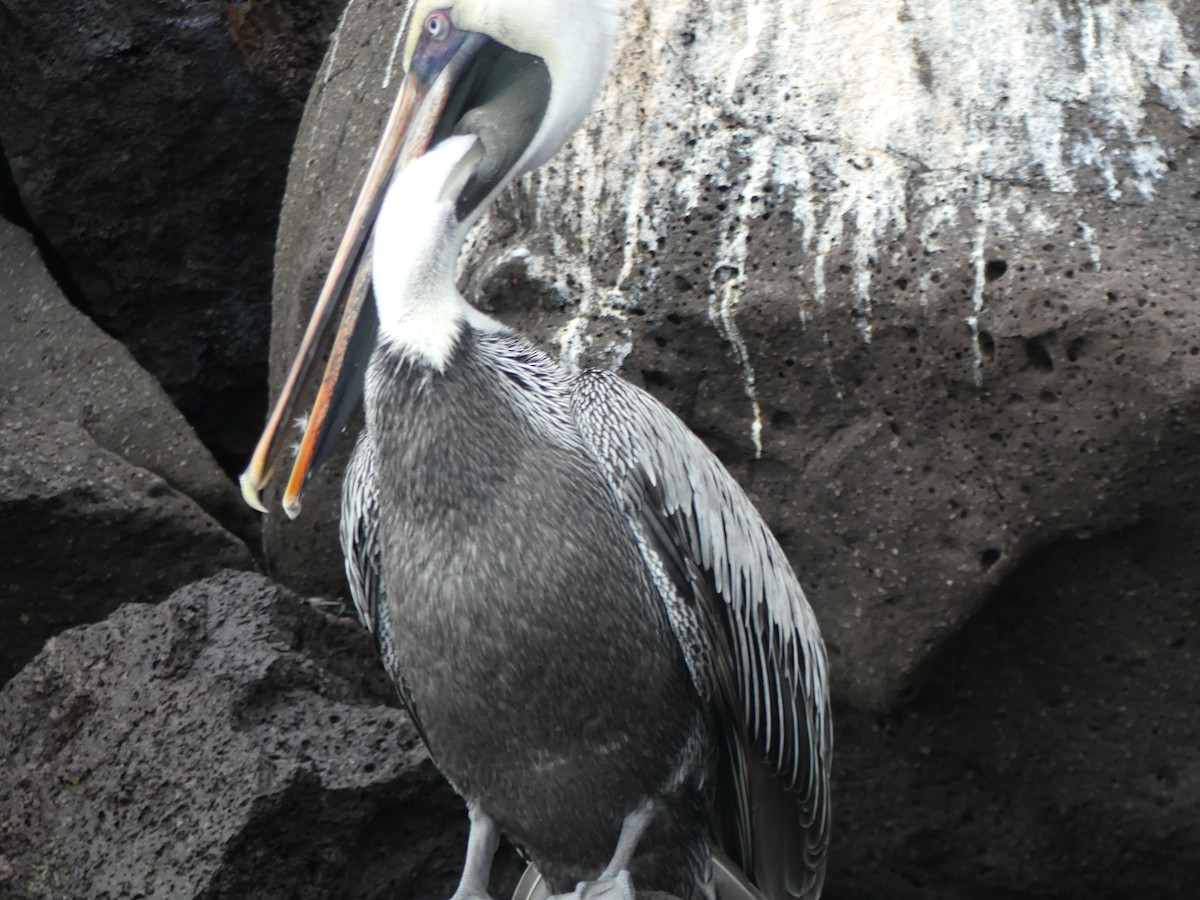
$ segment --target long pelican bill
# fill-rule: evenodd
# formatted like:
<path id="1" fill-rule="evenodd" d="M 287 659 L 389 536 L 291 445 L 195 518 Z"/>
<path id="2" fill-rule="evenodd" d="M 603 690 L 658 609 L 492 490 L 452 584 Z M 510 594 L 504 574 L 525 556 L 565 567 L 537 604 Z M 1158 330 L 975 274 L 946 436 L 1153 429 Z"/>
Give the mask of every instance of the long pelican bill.
<path id="1" fill-rule="evenodd" d="M 363 314 L 369 292 L 371 269 L 368 239 L 393 173 L 427 150 L 458 82 L 483 42 L 473 35 L 464 40 L 444 66 L 431 73 L 408 72 L 403 81 L 302 340 L 282 390 L 240 483 L 243 498 L 250 507 L 267 514 L 260 494 L 270 480 L 305 391 L 312 384 L 319 359 L 329 354 L 317 399 L 309 415 L 283 499 L 284 510 L 291 519 L 300 514 L 302 489 L 310 474 L 322 460 L 321 450 L 331 443 L 328 431 L 345 423 L 346 413 L 337 407 L 356 403 L 361 392 L 337 387 L 353 349 L 367 344 L 355 338 L 366 318 Z M 336 334 L 332 325 L 341 315 Z"/>

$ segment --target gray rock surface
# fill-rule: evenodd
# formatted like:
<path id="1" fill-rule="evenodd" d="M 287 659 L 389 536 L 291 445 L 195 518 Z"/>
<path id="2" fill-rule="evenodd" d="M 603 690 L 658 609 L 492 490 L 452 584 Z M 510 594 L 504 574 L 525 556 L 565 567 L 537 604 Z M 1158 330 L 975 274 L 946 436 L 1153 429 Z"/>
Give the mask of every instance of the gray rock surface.
<path id="1" fill-rule="evenodd" d="M 2 144 L 0 147 L 0 219 L 5 219 L 11 221 L 16 221 L 24 216 L 17 190 L 4 157 Z"/>
<path id="2" fill-rule="evenodd" d="M 250 517 L 233 482 L 222 470 L 153 377 L 138 365 L 126 348 L 105 333 L 68 302 L 47 270 L 29 234 L 0 220 L 0 317 L 5 323 L 5 338 L 0 343 L 0 368 L 5 374 L 5 389 L 25 406 L 36 408 L 60 420 L 83 427 L 95 442 L 135 466 L 150 470 L 247 540 L 257 539 L 258 523 Z"/>
<path id="3" fill-rule="evenodd" d="M 1184 899 L 1194 897 L 1200 865 L 1200 649 L 1200 520 L 1190 484 L 1180 478 L 1177 499 L 1113 534 L 1066 539 L 1033 552 L 1019 571 L 1003 581 L 992 603 L 947 645 L 928 673 L 925 690 L 902 708 L 886 715 L 839 708 L 834 837 L 827 895 L 830 900 L 1010 897 Z"/>
<path id="4" fill-rule="evenodd" d="M 375 661 L 368 637 L 354 621 L 326 616 L 260 576 L 228 572 L 189 586 L 158 606 L 127 604 L 102 623 L 69 631 L 55 638 L 0 694 L 0 884 L 0 895 L 16 898 L 190 898 L 247 897 L 310 900 L 406 898 L 442 900 L 451 893 L 461 864 L 466 820 L 460 802 L 438 776 Z M 519 866 L 506 850 L 493 884 L 511 890 Z"/>
<path id="5" fill-rule="evenodd" d="M 226 567 L 249 569 L 256 566 L 247 548 L 192 501 L 152 473 L 99 446 L 82 426 L 58 419 L 5 391 L 0 392 L 0 544 L 3 548 L 4 576 L 0 589 L 0 685 L 39 651 L 46 639 L 67 627 L 104 618 L 122 602 L 164 600 L 172 590 Z"/>
<path id="6" fill-rule="evenodd" d="M 151 0 L 50 4 L 29 0 L 2 0 L 0 14 L 0 139 L 26 214 L 53 249 L 69 295 L 110 334 L 117 336 L 161 383 L 225 466 L 238 469 L 263 421 L 265 398 L 261 389 L 269 316 L 270 254 L 285 166 L 307 85 L 345 0 L 174 4 Z"/>

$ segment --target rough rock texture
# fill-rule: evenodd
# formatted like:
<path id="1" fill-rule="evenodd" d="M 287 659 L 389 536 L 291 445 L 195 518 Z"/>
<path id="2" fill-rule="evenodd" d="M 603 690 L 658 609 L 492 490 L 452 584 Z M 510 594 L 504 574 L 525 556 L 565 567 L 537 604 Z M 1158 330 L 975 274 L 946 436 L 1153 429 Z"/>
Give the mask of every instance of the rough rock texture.
<path id="1" fill-rule="evenodd" d="M 0 139 L 27 215 L 54 251 L 59 275 L 73 300 L 111 334 L 119 338 L 162 384 L 222 463 L 233 472 L 242 466 L 264 417 L 262 383 L 269 316 L 270 253 L 286 161 L 308 81 L 345 0 L 307 0 L 222 3 L 92 0 L 81 5 L 2 0 L 0 11 Z"/>
<path id="2" fill-rule="evenodd" d="M 29 234 L 0 220 L 0 319 L 6 323 L 5 339 L 0 342 L 0 368 L 5 374 L 5 389 L 22 402 L 63 421 L 82 426 L 99 446 L 123 457 L 129 464 L 152 471 L 245 539 L 257 538 L 257 522 L 250 517 L 233 482 L 221 469 L 158 384 L 117 341 L 108 336 L 67 301 L 48 272 Z"/>
<path id="3" fill-rule="evenodd" d="M 3 549 L 4 577 L 0 587 L 0 685 L 40 650 L 47 638 L 69 626 L 100 620 L 124 601 L 158 602 L 178 587 L 226 567 L 254 568 L 254 561 L 243 543 L 222 528 L 192 501 L 152 473 L 99 446 L 82 426 L 52 417 L 8 392 L 0 392 L 0 545 Z"/>
<path id="4" fill-rule="evenodd" d="M 126 604 L 105 622 L 60 634 L 0 695 L 0 895 L 13 898 L 231 898 L 405 898 L 442 900 L 452 892 L 461 862 L 466 820 L 460 802 L 438 777 L 376 663 L 367 635 L 351 620 L 329 618 L 258 575 L 224 573 L 182 589 L 161 605 Z M 493 884 L 512 886 L 518 866 L 506 852 Z"/>
<path id="5" fill-rule="evenodd" d="M 1192 896 L 1198 857 L 1195 719 L 1196 485 L 1200 476 L 1200 10 L 1182 0 L 1083 2 L 1000 0 L 979 11 L 925 0 L 848 0 L 766 4 L 736 0 L 632 2 L 612 78 L 584 129 L 553 162 L 512 188 L 477 232 L 464 262 L 464 293 L 577 365 L 614 365 L 677 411 L 744 481 L 788 551 L 816 608 L 830 649 L 838 708 L 837 815 L 828 897 Z M 387 2 L 363 0 L 349 9 L 310 98 L 293 157 L 276 261 L 272 386 L 280 384 L 399 75 L 388 67 L 398 19 Z M 299 526 L 274 518 L 265 531 L 270 565 L 307 588 L 337 591 L 335 465 L 310 488 Z"/>

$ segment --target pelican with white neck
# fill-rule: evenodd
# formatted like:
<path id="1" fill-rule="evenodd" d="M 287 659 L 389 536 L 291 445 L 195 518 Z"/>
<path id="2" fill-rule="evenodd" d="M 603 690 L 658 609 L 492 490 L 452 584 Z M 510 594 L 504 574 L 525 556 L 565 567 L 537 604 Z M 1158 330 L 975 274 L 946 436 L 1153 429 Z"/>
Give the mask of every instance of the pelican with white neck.
<path id="1" fill-rule="evenodd" d="M 349 411 L 365 393 L 366 424 L 346 473 L 340 529 L 352 599 L 435 762 L 467 803 L 472 825 L 457 900 L 483 900 L 499 832 L 505 832 L 535 864 L 521 891 L 634 900 L 634 889 L 668 891 L 682 898 L 818 898 L 823 884 L 829 828 L 830 721 L 826 656 L 816 621 L 783 551 L 731 475 L 677 418 L 649 395 L 605 371 L 568 372 L 527 340 L 471 306 L 454 286 L 455 268 L 467 230 L 507 182 L 548 159 L 578 126 L 600 86 L 620 18 L 613 3 L 582 0 L 418 0 L 408 8 L 404 39 L 405 78 L 286 386 L 241 484 L 257 509 L 289 422 L 323 352 L 330 356 L 283 501 L 294 516 L 307 475 L 322 461 Z"/>
<path id="2" fill-rule="evenodd" d="M 466 322 L 483 329 L 502 327 L 469 304 L 460 294 L 454 280 L 457 261 L 468 227 L 455 216 L 456 199 L 484 151 L 476 138 L 467 134 L 450 137 L 397 173 L 383 203 L 374 230 L 374 261 L 373 284 L 381 338 L 393 349 L 442 373 Z"/>

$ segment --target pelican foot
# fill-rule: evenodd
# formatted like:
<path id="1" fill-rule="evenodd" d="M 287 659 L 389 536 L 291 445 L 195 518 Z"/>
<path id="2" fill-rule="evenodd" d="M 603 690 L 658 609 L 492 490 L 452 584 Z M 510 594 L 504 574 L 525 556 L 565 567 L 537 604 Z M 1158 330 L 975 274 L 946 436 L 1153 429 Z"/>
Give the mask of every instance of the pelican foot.
<path id="1" fill-rule="evenodd" d="M 621 870 L 613 874 L 604 874 L 596 881 L 580 883 L 572 894 L 557 895 L 550 900 L 636 900 L 630 873 L 626 870 Z"/>

